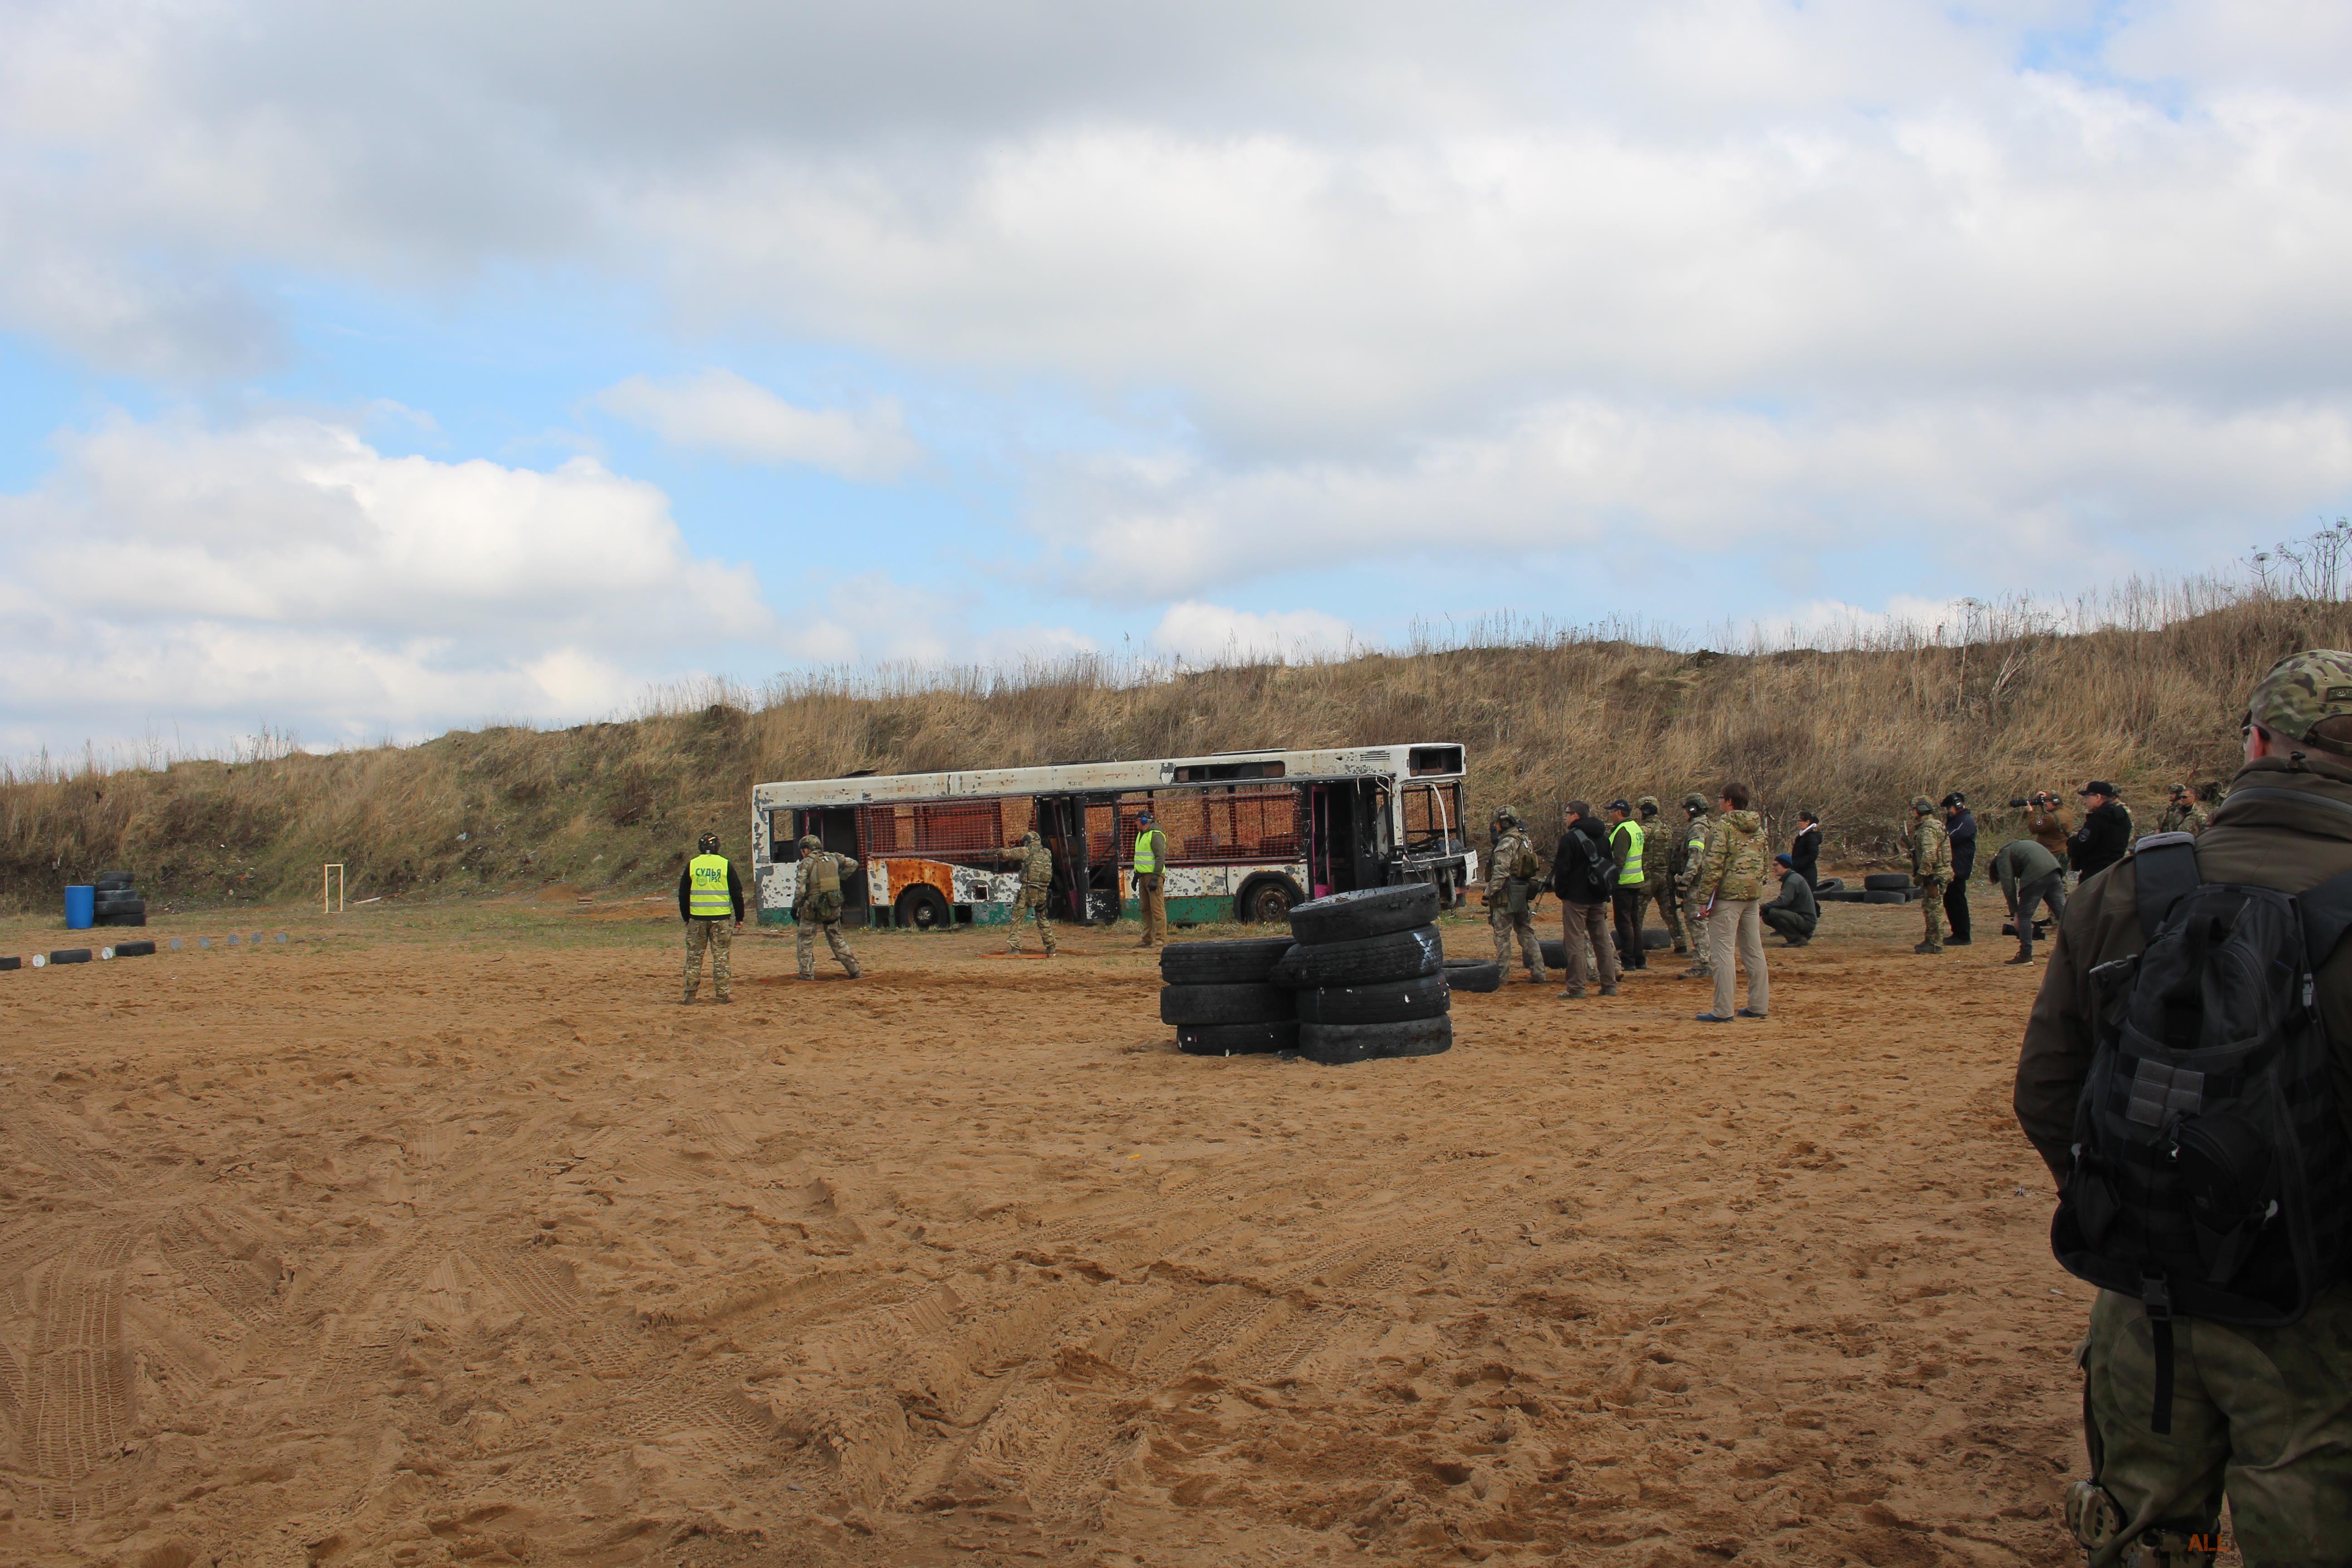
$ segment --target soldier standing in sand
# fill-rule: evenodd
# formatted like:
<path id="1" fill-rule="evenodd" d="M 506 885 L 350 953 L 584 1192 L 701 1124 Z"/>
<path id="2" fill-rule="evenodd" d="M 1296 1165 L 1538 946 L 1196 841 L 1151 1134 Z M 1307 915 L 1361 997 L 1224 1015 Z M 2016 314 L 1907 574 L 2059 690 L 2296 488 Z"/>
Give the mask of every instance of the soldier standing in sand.
<path id="1" fill-rule="evenodd" d="M 1712 978 L 1710 942 L 1706 922 L 1708 896 L 1705 887 L 1708 867 L 1708 837 L 1710 825 L 1706 796 L 1695 792 L 1685 796 L 1681 804 L 1687 824 L 1680 831 L 1675 879 L 1688 934 L 1691 962 L 1682 978 Z"/>
<path id="2" fill-rule="evenodd" d="M 842 880 L 860 868 L 856 858 L 824 850 L 818 837 L 807 834 L 801 838 L 793 913 L 798 975 L 803 981 L 814 979 L 814 938 L 821 930 L 834 957 L 841 963 L 850 979 L 862 975 L 856 960 L 840 931 L 839 919 L 844 906 Z"/>
<path id="3" fill-rule="evenodd" d="M 1531 906 L 1539 890 L 1543 868 L 1514 807 L 1506 805 L 1496 811 L 1493 821 L 1494 841 L 1486 895 L 1498 963 L 1507 976 L 1510 968 L 1512 942 L 1514 934 L 1532 982 L 1541 984 L 1548 979 L 1538 941 L 1532 925 Z"/>
<path id="4" fill-rule="evenodd" d="M 692 1005 L 698 989 L 704 952 L 709 951 L 716 1002 L 730 1005 L 730 965 L 731 934 L 740 928 L 744 908 L 741 885 L 730 860 L 719 854 L 719 839 L 714 832 L 701 834 L 694 855 L 682 873 L 678 888 L 678 910 L 685 928 L 686 950 L 681 1005 Z"/>
<path id="5" fill-rule="evenodd" d="M 1945 951 L 1942 922 L 1944 892 L 1953 875 L 1952 855 L 1947 831 L 1934 801 L 1923 795 L 1913 798 L 1910 808 L 1913 821 L 1911 850 L 1913 880 L 1922 889 L 1919 899 L 1923 911 L 1923 939 L 1913 950 L 1920 954 L 1939 954 Z"/>
<path id="6" fill-rule="evenodd" d="M 1056 944 L 1049 916 L 1050 891 L 1054 865 L 1052 851 L 1043 842 L 1038 833 L 1033 830 L 1025 834 L 1019 846 L 1009 847 L 1007 852 L 1022 856 L 1021 885 L 1013 908 L 1008 954 L 1016 955 L 1021 952 L 1022 925 L 1024 918 L 1033 918 L 1038 929 L 1046 957 L 1055 956 Z"/>
<path id="7" fill-rule="evenodd" d="M 1655 796 L 1643 795 L 1636 802 L 1643 839 L 1644 905 L 1654 900 L 1670 933 L 1674 953 L 1685 954 L 1689 946 L 1680 917 L 1678 895 L 1673 883 L 1673 865 L 1680 847 L 1679 838 L 1661 817 L 1660 805 Z"/>

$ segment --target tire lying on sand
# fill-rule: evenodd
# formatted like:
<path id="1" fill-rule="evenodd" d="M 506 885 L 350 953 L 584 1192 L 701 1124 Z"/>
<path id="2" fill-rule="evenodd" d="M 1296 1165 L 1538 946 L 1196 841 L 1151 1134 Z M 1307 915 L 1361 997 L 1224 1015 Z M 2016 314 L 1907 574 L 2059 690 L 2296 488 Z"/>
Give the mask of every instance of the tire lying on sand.
<path id="1" fill-rule="evenodd" d="M 1840 889 L 1818 890 L 1815 895 L 1817 903 L 1838 902 L 1862 902 L 1867 896 L 1862 889 Z"/>
<path id="2" fill-rule="evenodd" d="M 1844 890 L 1844 884 L 1842 879 L 1834 877 L 1821 878 L 1814 889 L 1817 898 L 1822 892 Z"/>
<path id="3" fill-rule="evenodd" d="M 1671 931 L 1662 927 L 1644 927 L 1642 935 L 1642 944 L 1645 950 L 1654 952 L 1671 949 L 1673 945 L 1673 936 Z"/>
<path id="4" fill-rule="evenodd" d="M 1502 966 L 1494 960 L 1466 959 L 1446 960 L 1442 972 L 1450 991 L 1462 991 L 1475 993 L 1491 993 L 1500 989 L 1505 976 Z"/>
<path id="5" fill-rule="evenodd" d="M 93 957 L 92 949 L 56 950 L 47 955 L 48 965 L 90 963 Z"/>
<path id="6" fill-rule="evenodd" d="M 1274 1023 L 1290 1020 L 1297 1016 L 1294 993 L 1284 987 L 1260 984 L 1163 985 L 1160 994 L 1161 1021 L 1175 1026 Z"/>
<path id="7" fill-rule="evenodd" d="M 112 950 L 114 957 L 121 958 L 152 955 L 156 950 L 156 944 L 152 939 L 115 944 Z"/>
<path id="8" fill-rule="evenodd" d="M 1910 893 L 1906 890 L 1869 889 L 1862 895 L 1864 903 L 1884 905 L 1906 903 L 1910 901 Z"/>
<path id="9" fill-rule="evenodd" d="M 1184 1025 L 1177 1026 L 1176 1037 L 1180 1052 L 1198 1056 L 1228 1056 L 1296 1050 L 1299 1043 L 1301 1026 L 1295 1018 L 1277 1022 L 1213 1025 Z"/>
<path id="10" fill-rule="evenodd" d="M 1450 1010 L 1450 971 L 1402 982 L 1302 990 L 1294 994 L 1297 1016 L 1302 1023 L 1319 1025 L 1359 1025 L 1397 1023 L 1440 1016 Z"/>
<path id="11" fill-rule="evenodd" d="M 1435 925 L 1424 925 L 1412 930 L 1355 940 L 1295 947 L 1273 966 L 1269 978 L 1273 984 L 1301 989 L 1370 984 L 1413 979 L 1438 973 L 1443 965 L 1442 945 Z"/>
<path id="12" fill-rule="evenodd" d="M 1279 937 L 1179 942 L 1163 947 L 1160 963 L 1163 983 L 1172 985 L 1265 984 L 1277 961 L 1295 944 L 1286 934 Z"/>
<path id="13" fill-rule="evenodd" d="M 1898 872 L 1885 873 L 1866 873 L 1862 883 L 1865 891 L 1901 891 L 1913 887 L 1912 879 L 1908 873 Z"/>
<path id="14" fill-rule="evenodd" d="M 1451 1017 L 1441 1016 L 1397 1023 L 1339 1026 L 1304 1024 L 1299 1028 L 1299 1051 L 1307 1059 L 1326 1065 L 1341 1065 L 1372 1059 L 1443 1054 L 1452 1047 Z"/>
<path id="15" fill-rule="evenodd" d="M 1339 893 L 1300 904 L 1288 911 L 1292 938 L 1301 944 L 1318 945 L 1365 939 L 1410 931 L 1434 922 L 1440 910 L 1436 887 L 1424 882 Z"/>

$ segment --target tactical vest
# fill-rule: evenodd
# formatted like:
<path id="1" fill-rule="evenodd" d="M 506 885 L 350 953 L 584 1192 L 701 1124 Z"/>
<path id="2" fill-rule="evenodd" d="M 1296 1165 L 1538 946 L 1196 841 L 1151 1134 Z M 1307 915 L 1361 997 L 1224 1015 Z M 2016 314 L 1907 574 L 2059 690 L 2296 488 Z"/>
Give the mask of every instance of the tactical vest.
<path id="1" fill-rule="evenodd" d="M 692 918 L 719 919 L 730 917 L 733 911 L 729 887 L 730 863 L 724 857 L 714 855 L 697 855 L 689 862 L 688 913 Z"/>
<path id="2" fill-rule="evenodd" d="M 1053 868 L 1053 858 L 1051 850 L 1042 844 L 1026 851 L 1023 864 L 1022 882 L 1024 889 L 1045 889 L 1051 886 Z"/>
<path id="3" fill-rule="evenodd" d="M 829 852 L 814 850 L 805 852 L 800 863 L 796 912 L 824 922 L 837 919 L 844 905 L 838 864 Z"/>

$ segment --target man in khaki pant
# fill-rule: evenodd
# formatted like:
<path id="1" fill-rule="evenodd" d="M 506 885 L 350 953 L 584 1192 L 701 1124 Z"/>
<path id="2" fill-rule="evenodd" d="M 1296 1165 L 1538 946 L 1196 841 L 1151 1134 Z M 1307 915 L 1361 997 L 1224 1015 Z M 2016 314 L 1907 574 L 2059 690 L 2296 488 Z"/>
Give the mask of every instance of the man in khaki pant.
<path id="1" fill-rule="evenodd" d="M 1736 1017 L 1764 1018 L 1769 1011 L 1769 990 L 1759 910 L 1765 861 L 1760 815 L 1748 809 L 1750 796 L 1745 785 L 1731 782 L 1719 792 L 1720 815 L 1709 837 L 1704 885 L 1710 898 L 1707 929 L 1715 989 L 1712 1008 L 1696 1016 L 1702 1022 L 1730 1023 Z M 1735 959 L 1748 973 L 1748 1005 L 1733 1011 L 1736 985 Z"/>
<path id="2" fill-rule="evenodd" d="M 1142 925 L 1142 935 L 1138 946 L 1147 948 L 1165 942 L 1167 932 L 1164 879 L 1167 851 L 1165 835 L 1155 827 L 1153 813 L 1148 808 L 1139 815 L 1132 862 L 1133 877 Z"/>

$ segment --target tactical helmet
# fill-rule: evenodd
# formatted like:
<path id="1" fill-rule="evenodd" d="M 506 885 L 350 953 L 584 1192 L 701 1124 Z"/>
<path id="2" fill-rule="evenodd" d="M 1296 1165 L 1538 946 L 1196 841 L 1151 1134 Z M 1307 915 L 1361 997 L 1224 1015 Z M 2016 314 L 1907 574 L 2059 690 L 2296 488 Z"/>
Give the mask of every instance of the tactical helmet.
<path id="1" fill-rule="evenodd" d="M 1927 796 L 1922 795 L 1914 797 L 1910 804 L 1910 810 L 1924 816 L 1932 813 L 1937 809 L 1935 803 Z"/>
<path id="2" fill-rule="evenodd" d="M 1656 815 L 1660 808 L 1660 803 L 1655 796 L 1646 795 L 1638 798 L 1636 805 L 1644 814 Z"/>
<path id="3" fill-rule="evenodd" d="M 2187 791 L 2187 787 L 2184 784 L 2176 783 L 2168 785 L 2168 795 L 2177 798 L 2184 795 Z"/>
<path id="4" fill-rule="evenodd" d="M 799 847 L 804 851 L 822 849 L 822 840 L 815 834 L 805 834 L 798 841 Z"/>
<path id="5" fill-rule="evenodd" d="M 1035 847 L 1040 846 L 1042 841 L 1038 833 L 1034 829 L 1025 833 L 1023 839 L 1023 843 L 1025 847 Z"/>
<path id="6" fill-rule="evenodd" d="M 1496 825 L 1508 824 L 1514 826 L 1518 826 L 1521 820 L 1514 805 L 1507 804 L 1496 807 L 1493 815 L 1493 820 Z"/>
<path id="7" fill-rule="evenodd" d="M 714 853 L 719 850 L 720 842 L 717 833 L 705 831 L 698 839 L 697 847 L 698 853 Z"/>
<path id="8" fill-rule="evenodd" d="M 1707 810 L 1708 803 L 1705 796 L 1697 793 L 1694 792 L 1684 795 L 1681 805 L 1687 811 L 1703 814 Z"/>
<path id="9" fill-rule="evenodd" d="M 2339 755 L 2352 755 L 2352 652 L 2313 648 L 2285 657 L 2273 665 L 2251 695 L 2244 722 L 2262 727 L 2284 741 Z"/>

